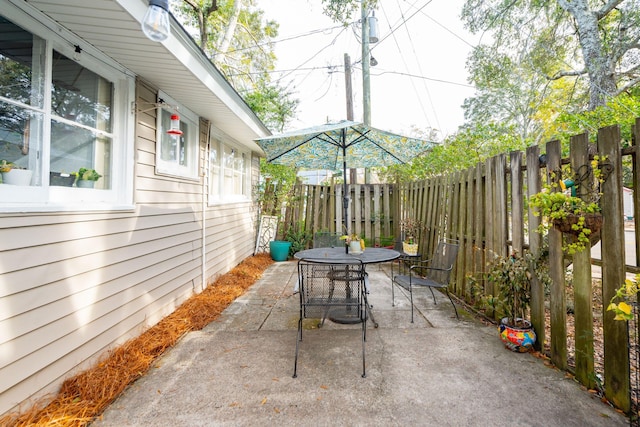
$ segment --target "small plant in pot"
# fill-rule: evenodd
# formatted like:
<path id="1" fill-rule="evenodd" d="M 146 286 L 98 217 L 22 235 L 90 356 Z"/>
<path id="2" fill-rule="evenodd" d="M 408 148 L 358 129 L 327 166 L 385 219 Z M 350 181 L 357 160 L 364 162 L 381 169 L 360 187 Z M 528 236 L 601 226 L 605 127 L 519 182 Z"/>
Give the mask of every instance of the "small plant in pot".
<path id="1" fill-rule="evenodd" d="M 526 352 L 530 350 L 535 342 L 536 336 L 530 321 L 526 318 L 528 312 L 531 294 L 529 260 L 515 252 L 507 257 L 496 257 L 493 261 L 487 274 L 487 279 L 495 285 L 498 293 L 497 305 L 503 316 L 500 321 L 499 327 L 500 337 L 507 348 L 519 352 Z"/>
<path id="2" fill-rule="evenodd" d="M 413 218 L 407 217 L 401 221 L 401 228 L 404 234 L 403 247 L 403 251 L 407 254 L 412 255 L 416 255 L 418 250 L 418 241 L 422 232 L 426 229 L 425 225 L 419 220 Z"/>
<path id="3" fill-rule="evenodd" d="M 30 185 L 33 171 L 27 169 L 19 166 L 17 164 L 3 159 L 4 160 L 0 160 L 0 172 L 2 176 L 2 183 L 6 184 L 27 186 Z"/>
<path id="4" fill-rule="evenodd" d="M 75 174 L 77 178 L 76 182 L 76 186 L 86 188 L 92 188 L 97 180 L 102 177 L 96 170 L 92 169 L 84 168 L 80 168 Z"/>

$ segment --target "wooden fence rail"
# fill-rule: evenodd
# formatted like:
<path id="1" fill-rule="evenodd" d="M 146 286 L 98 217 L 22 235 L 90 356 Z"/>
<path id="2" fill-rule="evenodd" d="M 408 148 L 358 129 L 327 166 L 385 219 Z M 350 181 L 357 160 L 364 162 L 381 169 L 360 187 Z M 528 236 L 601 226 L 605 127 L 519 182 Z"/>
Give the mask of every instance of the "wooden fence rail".
<path id="1" fill-rule="evenodd" d="M 547 234 L 551 288 L 546 292 L 541 282 L 533 278 L 530 319 L 539 337 L 537 348 L 548 353 L 553 363 L 559 368 L 573 371 L 577 380 L 590 389 L 596 386 L 596 373 L 603 375 L 605 398 L 627 413 L 630 409 L 630 377 L 627 323 L 613 320 L 614 314 L 605 310 L 609 301 L 624 281 L 627 271 L 638 271 L 640 252 L 640 211 L 638 191 L 634 192 L 634 210 L 636 257 L 635 265 L 626 266 L 622 176 L 624 163 L 632 169 L 633 188 L 640 188 L 640 179 L 637 141 L 640 141 L 640 119 L 636 119 L 630 145 L 622 149 L 618 125 L 597 130 L 597 145 L 589 144 L 588 134 L 572 136 L 568 158 L 562 158 L 560 141 L 550 141 L 545 148 L 545 161 L 541 162 L 540 147 L 530 147 L 526 151 L 497 155 L 467 170 L 422 181 L 393 185 L 349 185 L 348 231 L 357 233 L 371 241 L 382 237 L 399 236 L 399 219 L 409 217 L 421 220 L 426 227 L 419 240 L 421 254 L 430 254 L 442 238 L 457 239 L 461 244 L 455 272 L 452 276 L 451 289 L 459 298 L 473 305 L 472 279 L 482 277 L 487 262 L 495 255 L 504 256 L 514 251 L 522 253 L 526 248 L 536 254 L 543 248 L 543 238 L 538 231 L 540 220 L 527 206 L 527 198 L 540 191 L 544 182 L 562 179 L 563 165 L 570 163 L 573 171 L 590 163 L 594 149 L 613 166 L 613 172 L 602 185 L 601 205 L 603 217 L 601 235 L 602 299 L 594 303 L 594 286 L 591 274 L 592 260 L 588 251 L 576 254 L 569 261 L 562 250 L 563 234 L 552 227 Z M 308 232 L 342 230 L 342 186 L 297 185 L 295 202 L 288 208 L 286 218 L 289 223 L 302 223 Z M 596 333 L 603 336 L 604 358 L 596 364 L 594 341 Z M 567 299 L 574 301 L 574 328 L 567 328 Z M 497 295 L 493 284 L 480 281 L 484 295 Z M 573 267 L 572 286 L 567 286 L 565 274 L 570 263 Z M 575 349 L 569 355 L 568 342 Z M 600 324 L 603 331 L 593 330 Z"/>

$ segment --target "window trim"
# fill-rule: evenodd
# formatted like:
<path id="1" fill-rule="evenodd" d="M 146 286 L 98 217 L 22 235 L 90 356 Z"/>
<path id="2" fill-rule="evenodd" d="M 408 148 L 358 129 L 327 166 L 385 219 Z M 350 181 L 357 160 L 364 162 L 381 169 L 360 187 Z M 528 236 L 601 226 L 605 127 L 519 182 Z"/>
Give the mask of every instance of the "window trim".
<path id="1" fill-rule="evenodd" d="M 199 136 L 199 117 L 193 112 L 177 102 L 169 95 L 162 91 L 158 91 L 158 99 L 169 105 L 166 107 L 159 107 L 157 112 L 156 121 L 156 162 L 155 171 L 156 175 L 173 177 L 198 182 L 200 181 Z M 180 120 L 185 122 L 189 128 L 193 130 L 193 135 L 189 135 L 191 141 L 193 145 L 191 156 L 194 160 L 194 164 L 185 166 L 177 165 L 172 162 L 166 161 L 161 158 L 162 139 L 164 130 L 162 127 L 162 111 L 166 111 L 170 113 L 176 113 L 180 116 Z"/>
<path id="2" fill-rule="evenodd" d="M 59 34 L 51 29 L 57 26 L 41 13 L 32 13 L 30 5 L 3 9 L 2 16 L 35 36 L 43 39 L 45 46 L 46 67 L 43 74 L 44 84 L 43 93 L 45 102 L 42 107 L 26 106 L 29 110 L 43 115 L 42 141 L 38 146 L 33 148 L 38 150 L 40 175 L 36 173 L 33 179 L 38 179 L 38 185 L 13 188 L 7 185 L 0 186 L 0 199 L 11 202 L 0 202 L 0 212 L 86 211 L 103 210 L 133 210 L 133 186 L 135 121 L 132 116 L 131 109 L 135 99 L 135 78 L 132 74 L 115 65 L 109 56 L 90 48 L 91 53 L 83 51 L 78 59 L 74 58 L 74 45 L 88 45 L 85 41 L 64 30 Z M 51 141 L 51 63 L 54 50 L 73 60 L 83 67 L 101 76 L 113 84 L 112 113 L 113 117 L 112 130 L 111 182 L 109 189 L 89 189 L 49 186 L 49 180 Z M 114 173 L 117 164 L 118 173 Z"/>
<path id="3" fill-rule="evenodd" d="M 207 161 L 208 172 L 209 177 L 208 184 L 208 206 L 234 203 L 251 202 L 251 169 L 252 165 L 251 160 L 251 152 L 242 145 L 222 135 L 215 135 L 212 130 L 209 141 L 209 155 Z M 244 189 L 244 194 L 228 194 L 223 191 L 228 187 L 224 185 L 224 177 L 225 169 L 223 164 L 224 158 L 223 152 L 225 147 L 234 150 L 241 155 L 244 154 L 245 158 L 242 184 Z M 215 168 L 218 168 L 218 192 L 214 194 L 211 185 Z M 217 164 L 215 166 L 211 160 L 211 151 L 214 144 L 216 145 L 216 150 L 218 154 Z"/>

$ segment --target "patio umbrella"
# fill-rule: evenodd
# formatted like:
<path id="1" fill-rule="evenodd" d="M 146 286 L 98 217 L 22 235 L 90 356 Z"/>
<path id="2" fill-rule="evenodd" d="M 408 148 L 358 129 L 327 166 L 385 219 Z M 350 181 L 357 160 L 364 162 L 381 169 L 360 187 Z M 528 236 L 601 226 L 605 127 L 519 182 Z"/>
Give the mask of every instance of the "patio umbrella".
<path id="1" fill-rule="evenodd" d="M 257 144 L 266 152 L 268 162 L 307 169 L 322 170 L 339 170 L 342 165 L 344 177 L 343 206 L 343 224 L 345 231 L 349 199 L 347 195 L 346 173 L 348 168 L 361 168 L 385 166 L 410 162 L 414 158 L 429 149 L 434 144 L 431 142 L 407 137 L 376 129 L 361 123 L 346 120 L 335 123 L 331 123 L 263 138 L 256 139 Z"/>

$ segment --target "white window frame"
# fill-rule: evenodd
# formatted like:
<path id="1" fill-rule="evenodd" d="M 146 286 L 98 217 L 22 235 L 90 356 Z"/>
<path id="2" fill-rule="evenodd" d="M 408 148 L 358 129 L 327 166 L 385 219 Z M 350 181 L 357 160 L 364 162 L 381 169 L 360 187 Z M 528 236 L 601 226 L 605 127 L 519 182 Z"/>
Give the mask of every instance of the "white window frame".
<path id="1" fill-rule="evenodd" d="M 133 145 L 134 125 L 131 112 L 135 94 L 135 78 L 118 66 L 107 56 L 95 51 L 76 54 L 74 45 L 87 46 L 86 42 L 65 31 L 58 33 L 49 29 L 57 26 L 41 14 L 33 11 L 29 5 L 3 8 L 1 14 L 10 21 L 42 39 L 45 45 L 44 95 L 44 108 L 29 106 L 31 111 L 42 115 L 43 120 L 42 141 L 36 148 L 40 166 L 32 182 L 38 185 L 22 186 L 0 185 L 0 212 L 79 211 L 133 209 Z M 108 189 L 92 189 L 49 186 L 49 162 L 51 138 L 51 65 L 53 50 L 58 52 L 111 82 L 114 89 L 112 101 L 111 160 L 111 181 Z"/>
<path id="2" fill-rule="evenodd" d="M 164 106 L 158 107 L 156 133 L 156 174 L 181 178 L 196 181 L 200 181 L 199 170 L 199 119 L 197 115 L 178 103 L 166 93 L 159 91 L 158 96 L 159 100 L 162 100 Z M 181 126 L 186 126 L 187 132 L 185 144 L 185 155 L 189 164 L 182 165 L 175 161 L 167 161 L 162 158 L 162 140 L 169 137 L 166 133 L 168 129 L 162 127 L 162 111 L 172 114 L 179 114 Z"/>
<path id="3" fill-rule="evenodd" d="M 239 144 L 234 142 L 228 137 L 221 135 L 215 135 L 212 131 L 209 143 L 209 205 L 228 203 L 247 202 L 251 201 L 251 152 Z M 236 159 L 236 162 L 244 156 L 243 168 L 238 169 L 229 163 L 229 159 L 231 152 Z M 234 189 L 237 184 L 241 184 L 243 189 L 242 193 L 236 193 Z M 232 185 L 228 185 L 229 179 L 225 180 L 225 176 L 232 179 Z"/>

